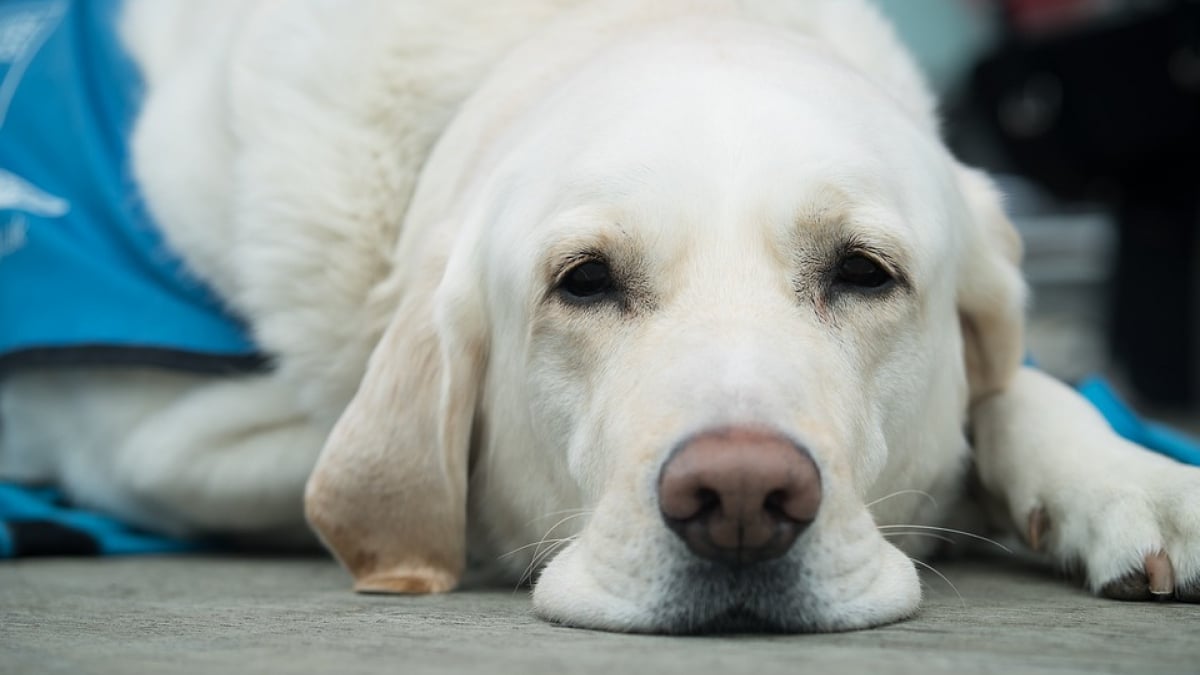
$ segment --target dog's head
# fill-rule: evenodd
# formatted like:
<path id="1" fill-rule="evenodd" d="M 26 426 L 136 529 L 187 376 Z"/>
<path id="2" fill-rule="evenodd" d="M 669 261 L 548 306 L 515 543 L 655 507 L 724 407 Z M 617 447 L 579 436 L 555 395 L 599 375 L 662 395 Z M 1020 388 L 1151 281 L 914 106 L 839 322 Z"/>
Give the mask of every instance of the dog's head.
<path id="1" fill-rule="evenodd" d="M 985 180 L 958 166 L 941 145 L 929 117 L 818 43 L 784 31 L 735 21 L 690 19 L 647 30 L 597 51 L 536 91 L 508 83 L 524 103 L 505 108 L 485 89 L 447 134 L 416 197 L 395 280 L 403 298 L 355 397 L 332 435 L 308 489 L 309 518 L 365 591 L 431 591 L 453 587 L 464 566 L 468 525 L 477 551 L 494 557 L 544 538 L 559 540 L 534 590 L 535 608 L 545 617 L 575 625 L 621 630 L 680 631 L 743 627 L 830 631 L 893 621 L 914 611 L 921 595 L 913 563 L 880 533 L 870 498 L 904 487 L 938 491 L 961 477 L 968 400 L 1001 385 L 1019 363 L 1022 287 L 1016 266 L 1018 244 Z M 547 549 L 534 545 L 509 557 L 518 571 Z"/>

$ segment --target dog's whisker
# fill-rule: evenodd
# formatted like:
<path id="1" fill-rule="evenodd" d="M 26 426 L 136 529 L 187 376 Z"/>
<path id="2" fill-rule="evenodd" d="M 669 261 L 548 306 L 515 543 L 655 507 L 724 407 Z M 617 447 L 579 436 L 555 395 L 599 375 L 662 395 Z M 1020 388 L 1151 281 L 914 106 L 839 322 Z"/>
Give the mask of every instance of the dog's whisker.
<path id="1" fill-rule="evenodd" d="M 582 512 L 569 515 L 561 519 L 549 528 L 539 540 L 525 545 L 498 556 L 499 559 L 507 558 L 521 551 L 532 547 L 536 547 L 548 541 L 551 534 L 559 527 L 570 520 L 590 514 L 590 509 Z M 545 517 L 550 517 L 548 513 Z M 551 541 L 560 541 L 556 539 Z M 537 552 L 535 550 L 535 557 Z"/>
<path id="2" fill-rule="evenodd" d="M 558 551 L 562 547 L 577 539 L 577 534 L 573 536 L 550 540 L 548 545 L 545 550 L 535 552 L 535 553 L 521 575 L 514 589 L 514 593 L 518 590 L 526 583 L 532 581 L 533 574 L 539 569 L 540 565 L 547 558 Z M 546 543 L 546 541 L 541 541 L 538 545 Z"/>
<path id="3" fill-rule="evenodd" d="M 554 540 L 553 543 L 540 553 L 536 553 L 531 561 L 532 570 L 536 571 L 553 555 L 557 553 L 559 549 L 576 540 L 578 536 L 575 535 Z"/>
<path id="4" fill-rule="evenodd" d="M 988 543 L 997 547 L 1009 554 L 1014 553 L 1011 549 L 996 540 L 973 533 L 951 528 L 911 524 L 898 524 L 894 525 L 886 525 L 876 526 L 880 530 L 893 530 L 903 528 L 909 528 L 921 530 L 927 530 L 950 533 L 967 537 Z"/>
<path id="5" fill-rule="evenodd" d="M 539 569 L 539 565 L 550 555 L 555 552 L 561 547 L 574 540 L 577 536 L 570 536 L 561 538 L 549 539 L 545 538 L 535 543 L 536 548 L 528 563 L 522 572 L 514 589 L 514 593 L 526 583 L 532 581 L 533 574 Z"/>
<path id="6" fill-rule="evenodd" d="M 915 494 L 923 496 L 936 508 L 938 505 L 937 501 L 930 493 L 916 489 L 906 489 L 897 491 L 874 500 L 866 504 L 867 508 L 892 498 L 908 494 Z"/>
<path id="7" fill-rule="evenodd" d="M 910 557 L 910 561 L 927 569 L 939 577 L 951 588 L 958 598 L 964 610 L 967 606 L 963 597 L 956 587 L 944 574 L 937 570 L 932 566 L 918 559 Z"/>
<path id="8" fill-rule="evenodd" d="M 565 516 L 548 529 L 541 539 L 545 541 L 557 528 L 570 521 L 586 515 L 590 515 L 591 511 Z"/>
<path id="9" fill-rule="evenodd" d="M 510 557 L 524 550 L 531 548 L 538 547 L 544 544 L 554 543 L 573 538 L 574 537 L 567 537 L 563 538 L 558 538 L 544 539 L 521 546 L 506 553 L 499 555 L 497 559 L 502 559 Z"/>
<path id="10" fill-rule="evenodd" d="M 560 538 L 550 538 L 554 531 L 567 522 L 580 517 L 591 515 L 592 509 L 566 509 L 558 513 L 569 513 L 549 528 L 538 541 L 519 547 L 500 556 L 500 559 L 506 558 L 529 548 L 535 548 L 530 561 L 521 575 L 514 590 L 514 592 L 527 582 L 546 559 L 567 543 L 575 539 L 578 535 L 572 535 Z M 549 517 L 556 514 L 547 514 L 541 517 Z M 545 551 L 541 548 L 546 545 Z"/>
<path id="11" fill-rule="evenodd" d="M 565 516 L 548 529 L 543 536 L 543 538 L 547 537 L 557 529 L 557 528 L 566 523 L 577 518 L 591 515 L 593 511 L 591 510 L 585 510 L 580 512 Z"/>
<path id="12" fill-rule="evenodd" d="M 943 535 L 927 532 L 919 532 L 913 531 L 909 532 L 905 531 L 899 532 L 891 532 L 883 533 L 883 538 L 903 536 L 914 536 L 938 539 L 951 544 L 957 543 L 951 538 Z"/>
<path id="13" fill-rule="evenodd" d="M 577 517 L 583 515 L 592 513 L 595 509 L 583 508 L 578 508 L 574 509 L 564 509 L 548 512 L 534 518 L 526 522 L 526 525 L 531 525 L 535 523 L 546 519 L 552 517 L 565 514 L 569 514 L 573 517 Z"/>
<path id="14" fill-rule="evenodd" d="M 542 552 L 538 551 L 531 559 L 523 571 L 514 590 L 515 591 L 527 583 L 531 583 L 534 574 L 537 568 L 537 561 Z M 557 540 L 548 544 L 545 551 L 554 551 L 562 542 Z"/>
<path id="15" fill-rule="evenodd" d="M 527 580 L 531 580 L 534 569 L 534 562 L 532 558 L 524 569 L 518 580 L 514 586 L 513 591 L 514 594 L 520 590 L 522 586 L 526 585 Z M 559 542 L 554 542 L 551 546 L 557 545 Z"/>

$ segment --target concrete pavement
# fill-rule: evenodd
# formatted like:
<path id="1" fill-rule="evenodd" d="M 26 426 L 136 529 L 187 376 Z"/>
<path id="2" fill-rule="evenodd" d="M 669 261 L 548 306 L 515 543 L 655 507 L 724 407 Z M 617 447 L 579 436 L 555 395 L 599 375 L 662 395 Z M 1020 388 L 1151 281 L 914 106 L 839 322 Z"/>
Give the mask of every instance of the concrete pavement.
<path id="1" fill-rule="evenodd" d="M 25 561 L 0 563 L 0 673 L 367 673 L 611 674 L 808 673 L 1200 673 L 1200 605 L 1122 603 L 1093 598 L 1045 570 L 1016 561 L 973 561 L 938 565 L 962 595 L 961 599 L 939 578 L 926 574 L 927 601 L 917 618 L 880 629 L 835 635 L 686 637 L 620 635 L 561 628 L 532 617 L 526 590 L 479 590 L 416 598 L 354 595 L 342 570 L 321 558 L 180 557 Z"/>

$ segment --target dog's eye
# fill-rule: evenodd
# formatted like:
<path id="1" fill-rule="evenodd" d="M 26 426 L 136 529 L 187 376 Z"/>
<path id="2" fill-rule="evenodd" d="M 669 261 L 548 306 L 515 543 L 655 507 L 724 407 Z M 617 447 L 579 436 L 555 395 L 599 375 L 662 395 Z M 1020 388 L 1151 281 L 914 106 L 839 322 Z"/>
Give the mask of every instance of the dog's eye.
<path id="1" fill-rule="evenodd" d="M 599 261 L 589 260 L 574 267 L 563 276 L 558 287 L 566 300 L 578 303 L 585 303 L 592 302 L 602 299 L 614 289 L 614 282 L 608 265 Z"/>
<path id="2" fill-rule="evenodd" d="M 880 289 L 895 281 L 890 273 L 883 267 L 865 255 L 856 253 L 844 257 L 838 264 L 836 272 L 835 283 L 865 289 Z"/>

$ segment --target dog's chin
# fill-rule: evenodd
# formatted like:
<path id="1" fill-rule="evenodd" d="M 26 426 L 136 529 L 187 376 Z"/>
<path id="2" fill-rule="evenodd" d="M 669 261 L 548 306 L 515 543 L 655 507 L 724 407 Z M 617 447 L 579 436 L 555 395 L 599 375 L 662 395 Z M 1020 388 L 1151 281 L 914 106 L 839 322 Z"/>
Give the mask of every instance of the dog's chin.
<path id="1" fill-rule="evenodd" d="M 868 628 L 904 619 L 914 613 L 920 601 L 920 586 L 914 567 L 907 557 L 888 546 L 897 555 L 885 554 L 858 570 L 845 570 L 833 580 L 821 578 L 790 557 L 735 569 L 696 560 L 674 566 L 653 578 L 652 588 L 633 589 L 648 578 L 643 575 L 622 579 L 611 570 L 587 569 L 582 563 L 584 556 L 578 549 L 564 551 L 544 572 L 534 590 L 534 611 L 543 618 L 567 626 L 623 632 L 678 634 L 783 633 L 832 632 Z M 857 578 L 859 582 L 848 587 L 839 583 Z"/>
<path id="2" fill-rule="evenodd" d="M 806 606 L 805 597 L 806 575 L 794 564 L 784 559 L 735 568 L 695 561 L 675 574 L 655 609 L 661 623 L 660 632 L 683 634 L 792 633 L 817 631 L 819 623 Z"/>
<path id="3" fill-rule="evenodd" d="M 799 632 L 777 622 L 741 607 L 734 607 L 708 621 L 687 629 L 672 631 L 675 633 L 701 635 L 760 634 L 778 633 L 783 634 Z"/>

